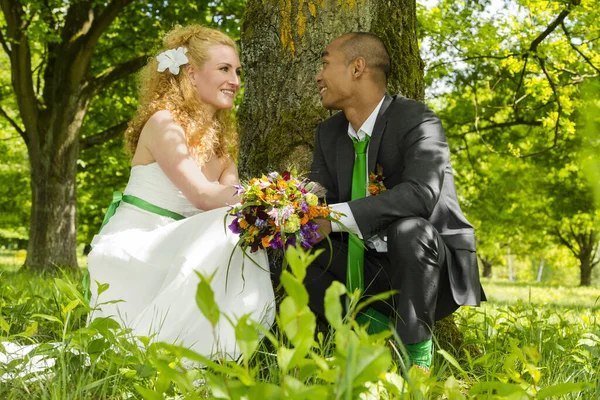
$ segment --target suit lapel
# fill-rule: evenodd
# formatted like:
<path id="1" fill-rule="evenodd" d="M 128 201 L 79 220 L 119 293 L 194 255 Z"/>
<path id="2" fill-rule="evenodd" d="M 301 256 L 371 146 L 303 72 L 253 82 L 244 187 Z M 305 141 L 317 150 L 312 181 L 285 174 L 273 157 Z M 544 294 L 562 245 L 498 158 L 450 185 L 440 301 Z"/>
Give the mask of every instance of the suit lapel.
<path id="1" fill-rule="evenodd" d="M 385 113 L 391 103 L 393 98 L 386 94 L 384 100 L 380 109 L 378 115 L 370 140 L 368 148 L 368 172 L 375 172 L 376 163 L 381 142 L 384 131 L 387 124 L 387 117 Z"/>

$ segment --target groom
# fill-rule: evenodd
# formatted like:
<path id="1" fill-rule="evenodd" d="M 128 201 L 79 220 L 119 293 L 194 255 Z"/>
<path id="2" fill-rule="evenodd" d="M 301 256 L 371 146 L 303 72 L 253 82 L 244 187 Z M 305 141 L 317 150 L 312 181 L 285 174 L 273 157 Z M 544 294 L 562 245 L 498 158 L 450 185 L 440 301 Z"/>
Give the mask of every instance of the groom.
<path id="1" fill-rule="evenodd" d="M 423 104 L 399 95 L 390 98 L 385 92 L 391 67 L 389 54 L 380 38 L 372 33 L 348 33 L 333 40 L 322 54 L 322 70 L 315 76 L 324 108 L 341 111 L 318 125 L 310 180 L 321 183 L 327 190 L 327 200 L 334 210 L 345 214 L 341 221 L 346 228 L 365 242 L 358 243 L 337 225 L 324 220 L 319 221 L 323 230 L 329 234 L 333 244 L 333 261 L 329 267 L 329 245 L 318 244 L 325 251 L 308 270 L 305 283 L 310 295 L 310 307 L 321 319 L 325 318 L 323 299 L 326 290 L 334 280 L 346 283 L 348 263 L 363 263 L 365 295 L 369 296 L 389 290 L 399 291 L 392 301 L 373 304 L 374 309 L 392 320 L 415 365 L 428 370 L 431 363 L 433 322 L 453 313 L 461 304 L 475 306 L 485 299 L 480 283 L 476 258 L 474 230 L 463 214 L 458 204 L 447 141 L 439 118 Z M 368 195 L 369 173 L 379 169 L 386 189 L 375 195 Z"/>

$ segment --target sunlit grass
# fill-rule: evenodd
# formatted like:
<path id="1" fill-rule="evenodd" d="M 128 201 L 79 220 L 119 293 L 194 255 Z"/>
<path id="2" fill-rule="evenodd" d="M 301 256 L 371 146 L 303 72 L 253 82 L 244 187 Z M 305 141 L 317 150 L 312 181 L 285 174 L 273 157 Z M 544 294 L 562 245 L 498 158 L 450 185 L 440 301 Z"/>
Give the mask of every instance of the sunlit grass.
<path id="1" fill-rule="evenodd" d="M 600 309 L 600 288 L 596 287 L 562 286 L 546 286 L 539 283 L 516 282 L 500 281 L 493 281 L 485 280 L 483 285 L 490 303 L 510 305 L 515 304 L 520 300 L 526 304 L 538 305 L 549 305 L 572 308 L 577 308 Z"/>
<path id="2" fill-rule="evenodd" d="M 464 342 L 454 347 L 437 348 L 431 377 L 421 382 L 413 382 L 407 390 L 418 398 L 452 399 L 460 393 L 470 399 L 506 399 L 515 398 L 534 399 L 539 391 L 565 384 L 580 385 L 573 393 L 551 396 L 557 399 L 600 399 L 600 386 L 598 375 L 600 368 L 600 288 L 547 286 L 537 283 L 485 280 L 483 284 L 489 301 L 481 307 L 463 307 L 456 314 L 456 322 L 464 337 Z M 82 365 L 82 358 L 66 352 L 53 352 L 61 363 L 53 376 L 47 376 L 35 384 L 22 380 L 0 384 L 0 398 L 21 399 L 106 398 L 140 398 L 140 390 L 164 390 L 165 397 L 153 397 L 149 393 L 146 398 L 211 398 L 207 387 L 199 386 L 192 397 L 182 396 L 178 385 L 160 386 L 162 373 L 156 372 L 176 362 L 173 355 L 145 354 L 116 331 L 84 330 L 86 315 L 81 305 L 70 311 L 65 311 L 74 298 L 55 286 L 53 278 L 57 276 L 77 290 L 82 290 L 78 274 L 66 271 L 44 277 L 31 272 L 17 272 L 18 263 L 3 261 L 17 259 L 16 254 L 0 253 L 4 264 L 0 264 L 0 315 L 4 321 L 0 326 L 0 342 L 8 340 L 20 343 L 67 343 L 92 356 L 94 362 Z M 261 345 L 252 364 L 257 373 L 255 380 L 281 386 L 277 352 L 268 345 Z M 205 376 L 203 371 L 188 372 L 184 379 L 204 381 Z M 486 385 L 496 385 L 499 389 L 493 397 L 478 391 Z M 303 384 L 310 385 L 323 383 L 317 376 L 308 376 Z M 519 397 L 518 390 L 528 394 Z M 283 334 L 277 333 L 279 340 L 283 340 Z M 0 381 L 3 372 L 0 364 Z M 390 372 L 400 372 L 400 367 Z"/>

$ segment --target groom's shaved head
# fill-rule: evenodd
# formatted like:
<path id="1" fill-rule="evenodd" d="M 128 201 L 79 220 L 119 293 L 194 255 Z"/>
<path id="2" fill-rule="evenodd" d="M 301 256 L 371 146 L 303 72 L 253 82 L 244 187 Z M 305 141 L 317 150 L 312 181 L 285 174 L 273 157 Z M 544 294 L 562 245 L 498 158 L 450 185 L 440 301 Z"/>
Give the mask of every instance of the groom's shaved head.
<path id="1" fill-rule="evenodd" d="M 367 67 L 371 68 L 377 81 L 386 85 L 391 71 L 391 65 L 389 53 L 385 45 L 379 36 L 368 32 L 353 32 L 340 37 L 343 41 L 339 48 L 345 55 L 346 65 L 348 65 L 357 58 L 361 57 L 365 59 Z"/>

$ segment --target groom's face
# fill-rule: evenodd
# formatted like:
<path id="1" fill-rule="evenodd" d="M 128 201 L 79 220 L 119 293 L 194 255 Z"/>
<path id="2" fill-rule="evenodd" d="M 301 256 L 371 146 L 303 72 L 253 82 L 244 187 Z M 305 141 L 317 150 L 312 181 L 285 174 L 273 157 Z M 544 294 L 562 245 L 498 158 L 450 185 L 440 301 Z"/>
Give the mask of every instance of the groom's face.
<path id="1" fill-rule="evenodd" d="M 331 42 L 321 56 L 322 65 L 321 69 L 315 78 L 321 98 L 322 103 L 325 108 L 335 110 L 342 110 L 347 106 L 351 99 L 351 85 L 353 84 L 352 75 L 350 71 L 350 66 L 346 65 L 345 54 L 339 49 L 344 39 L 338 38 Z"/>

